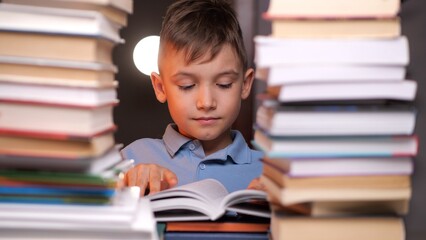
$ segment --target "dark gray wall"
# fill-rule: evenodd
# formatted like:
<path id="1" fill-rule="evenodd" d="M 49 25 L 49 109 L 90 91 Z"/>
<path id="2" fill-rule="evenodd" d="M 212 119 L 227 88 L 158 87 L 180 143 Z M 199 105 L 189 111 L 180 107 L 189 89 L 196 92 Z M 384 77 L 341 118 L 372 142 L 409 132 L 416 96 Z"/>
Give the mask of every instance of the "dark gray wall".
<path id="1" fill-rule="evenodd" d="M 426 1 L 422 0 L 407 0 L 402 3 L 401 15 L 403 35 L 407 36 L 409 40 L 410 52 L 410 63 L 408 67 L 407 78 L 412 79 L 417 81 L 418 85 L 417 97 L 415 102 L 418 112 L 416 127 L 415 131 L 419 138 L 420 142 L 419 153 L 415 160 L 415 171 L 412 178 L 413 190 L 413 194 L 409 213 L 406 219 L 407 239 L 412 240 L 422 240 L 426 239 L 426 209 L 425 205 L 426 201 L 426 165 L 425 158 L 426 136 L 425 122 L 426 118 L 425 112 L 426 108 L 426 84 L 425 86 L 426 77 Z"/>
<path id="2" fill-rule="evenodd" d="M 116 134 L 116 141 L 126 145 L 139 138 L 144 137 L 161 138 L 166 125 L 171 121 L 166 105 L 157 102 L 149 77 L 139 72 L 135 66 L 132 59 L 133 49 L 140 39 L 150 35 L 159 35 L 163 15 L 167 6 L 174 1 L 166 0 L 154 1 L 142 0 L 134 0 L 134 13 L 128 17 L 128 26 L 121 30 L 121 35 L 125 40 L 125 44 L 118 45 L 114 50 L 114 62 L 118 67 L 119 71 L 115 78 L 119 81 L 118 96 L 120 102 L 114 111 L 114 120 L 118 127 Z"/>

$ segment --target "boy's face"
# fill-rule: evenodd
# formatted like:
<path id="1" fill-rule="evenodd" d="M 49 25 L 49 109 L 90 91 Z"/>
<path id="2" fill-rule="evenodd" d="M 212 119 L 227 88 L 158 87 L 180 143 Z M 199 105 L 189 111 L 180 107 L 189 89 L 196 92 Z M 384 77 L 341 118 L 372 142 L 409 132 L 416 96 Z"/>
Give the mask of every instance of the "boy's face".
<path id="1" fill-rule="evenodd" d="M 166 45 L 162 55 L 159 56 L 159 65 L 161 76 L 157 74 L 153 73 L 151 77 L 157 99 L 161 102 L 168 102 L 168 106 L 171 116 L 178 127 L 180 133 L 190 138 L 220 143 L 227 140 L 229 145 L 230 138 L 229 131 L 239 112 L 242 99 L 248 98 L 254 77 L 253 68 L 243 72 L 240 62 L 232 49 L 229 45 L 224 45 L 221 50 L 215 58 L 209 61 L 209 56 L 204 56 L 200 59 L 187 65 L 185 62 L 185 56 L 183 51 L 177 52 L 170 46 Z"/>

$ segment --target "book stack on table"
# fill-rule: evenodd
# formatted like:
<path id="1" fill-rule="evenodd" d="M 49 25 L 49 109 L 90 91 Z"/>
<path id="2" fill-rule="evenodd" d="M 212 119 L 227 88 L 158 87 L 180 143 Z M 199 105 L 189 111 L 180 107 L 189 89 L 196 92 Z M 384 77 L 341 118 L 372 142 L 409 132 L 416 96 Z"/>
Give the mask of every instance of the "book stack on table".
<path id="1" fill-rule="evenodd" d="M 112 59 L 112 52 L 115 46 L 123 42 L 118 31 L 127 25 L 127 16 L 133 12 L 133 0 L 84 0 L 80 1 L 64 0 L 4 0 L 0 5 L 0 223 L 0 239 L 55 239 L 62 238 L 85 239 L 138 239 L 154 230 L 154 220 L 147 201 L 138 202 L 139 193 L 129 189 L 118 190 L 119 176 L 117 169 L 129 165 L 122 158 L 114 138 L 115 125 L 113 119 L 113 109 L 118 103 L 116 92 L 117 84 L 114 78 L 117 70 Z M 146 218 L 146 225 L 141 221 L 141 217 Z"/>
<path id="2" fill-rule="evenodd" d="M 405 233 L 403 217 L 408 211 L 411 197 L 411 178 L 414 158 L 417 154 L 418 140 L 414 134 L 416 111 L 413 101 L 416 95 L 417 82 L 406 78 L 406 68 L 409 62 L 409 46 L 407 38 L 401 34 L 398 14 L 401 1 L 353 0 L 344 1 L 332 0 L 319 1 L 309 0 L 271 0 L 264 16 L 272 25 L 272 35 L 255 37 L 255 63 L 257 67 L 257 78 L 265 84 L 265 92 L 258 95 L 259 106 L 257 110 L 253 145 L 264 153 L 261 181 L 265 186 L 272 206 L 271 231 L 272 239 L 341 239 L 343 235 L 345 239 L 404 239 Z"/>
<path id="3" fill-rule="evenodd" d="M 269 204 L 266 200 L 267 196 L 264 191 L 251 189 L 243 189 L 229 193 L 223 184 L 214 179 L 205 179 L 190 183 L 169 189 L 150 195 L 145 196 L 144 199 L 149 199 L 155 218 L 159 224 L 159 229 L 160 237 L 166 240 L 191 239 L 245 239 L 247 240 L 258 239 L 268 240 L 269 235 L 270 218 L 271 214 Z"/>

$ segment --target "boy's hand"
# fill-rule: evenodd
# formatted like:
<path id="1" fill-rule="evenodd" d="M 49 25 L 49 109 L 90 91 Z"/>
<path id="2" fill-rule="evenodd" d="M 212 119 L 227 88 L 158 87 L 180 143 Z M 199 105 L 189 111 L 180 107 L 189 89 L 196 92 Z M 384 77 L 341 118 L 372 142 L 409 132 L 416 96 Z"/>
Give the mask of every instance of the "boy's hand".
<path id="1" fill-rule="evenodd" d="M 140 192 L 141 196 L 145 195 L 149 190 L 149 194 L 155 193 L 165 189 L 171 188 L 177 184 L 177 176 L 173 172 L 168 169 L 155 164 L 139 164 L 134 167 L 128 170 L 125 175 L 124 181 L 126 186 L 136 186 L 140 187 Z"/>
<path id="2" fill-rule="evenodd" d="M 265 188 L 263 184 L 261 183 L 260 178 L 256 178 L 252 180 L 248 186 L 247 189 L 252 189 L 265 191 Z"/>

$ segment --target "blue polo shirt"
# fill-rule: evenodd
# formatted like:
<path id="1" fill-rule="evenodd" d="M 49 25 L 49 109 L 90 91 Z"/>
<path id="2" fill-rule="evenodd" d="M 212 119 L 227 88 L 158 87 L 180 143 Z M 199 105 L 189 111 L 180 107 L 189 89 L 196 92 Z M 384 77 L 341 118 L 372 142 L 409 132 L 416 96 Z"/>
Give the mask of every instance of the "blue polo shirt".
<path id="1" fill-rule="evenodd" d="M 231 132 L 233 140 L 232 144 L 206 157 L 202 146 L 199 140 L 192 140 L 180 134 L 176 129 L 176 124 L 169 124 L 166 129 L 162 139 L 143 138 L 135 141 L 125 147 L 122 151 L 123 156 L 127 159 L 134 159 L 135 164 L 142 163 L 154 163 L 167 168 L 174 172 L 178 178 L 178 185 L 181 185 L 208 178 L 213 178 L 222 182 L 229 192 L 247 188 L 248 185 L 254 178 L 259 177 L 262 171 L 262 164 L 260 160 L 262 152 L 250 149 L 239 131 L 233 130 Z"/>

